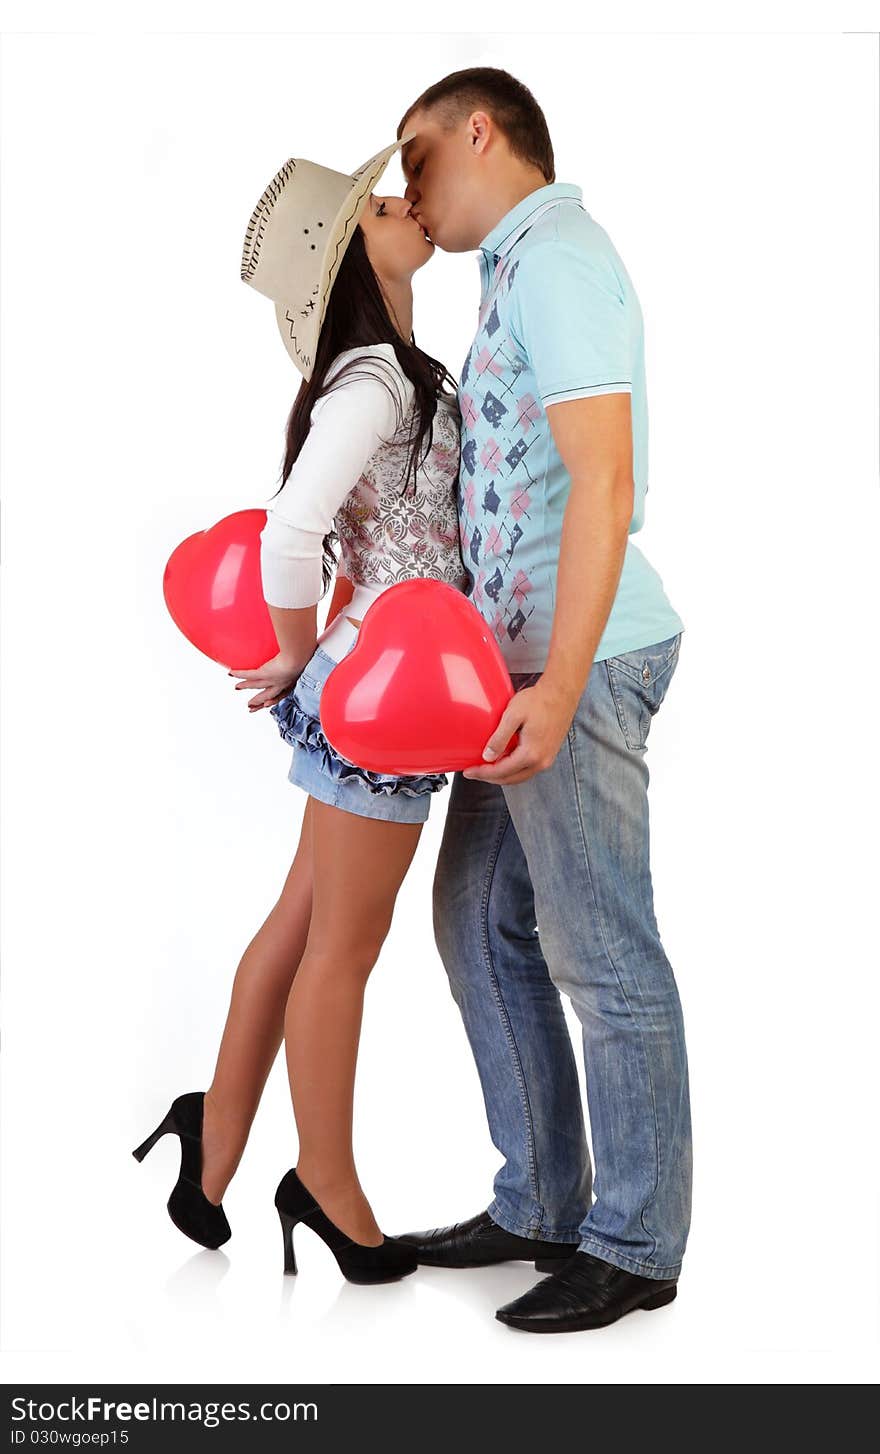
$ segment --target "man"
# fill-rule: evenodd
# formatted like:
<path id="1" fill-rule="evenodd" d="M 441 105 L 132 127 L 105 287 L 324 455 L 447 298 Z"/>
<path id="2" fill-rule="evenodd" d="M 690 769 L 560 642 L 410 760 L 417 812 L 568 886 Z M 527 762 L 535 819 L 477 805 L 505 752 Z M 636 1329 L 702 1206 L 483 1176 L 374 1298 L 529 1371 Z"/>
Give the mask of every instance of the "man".
<path id="1" fill-rule="evenodd" d="M 504 1158 L 487 1211 L 452 1227 L 407 1235 L 423 1263 L 461 1268 L 525 1257 L 552 1274 L 495 1314 L 504 1324 L 541 1333 L 602 1326 L 637 1308 L 656 1308 L 674 1299 L 690 1220 L 691 1148 L 686 1052 L 679 997 L 654 916 L 649 860 L 646 737 L 676 665 L 682 625 L 653 569 L 627 538 L 642 526 L 648 461 L 642 315 L 631 281 L 607 234 L 583 207 L 581 188 L 557 182 L 545 116 L 527 88 L 503 70 L 479 68 L 454 73 L 423 93 L 402 118 L 397 134 L 417 132 L 401 154 L 412 212 L 438 246 L 453 253 L 479 248 L 481 300 L 477 333 L 461 374 L 462 446 L 460 526 L 473 603 L 494 630 L 517 691 L 485 751 L 487 766 L 455 775 L 435 882 L 435 935 L 478 1067 L 492 1139 Z M 568 995 L 581 1023 L 596 1178 L 592 1180 L 574 1057 L 559 994 Z M 501 756 L 515 730 L 520 745 Z"/>

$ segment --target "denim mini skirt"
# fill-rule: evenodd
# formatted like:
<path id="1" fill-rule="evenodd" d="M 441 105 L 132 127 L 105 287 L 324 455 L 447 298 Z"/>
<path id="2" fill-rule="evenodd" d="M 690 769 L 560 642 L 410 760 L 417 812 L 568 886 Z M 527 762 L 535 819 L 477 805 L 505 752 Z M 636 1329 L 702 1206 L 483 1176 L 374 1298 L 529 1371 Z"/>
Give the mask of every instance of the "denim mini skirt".
<path id="1" fill-rule="evenodd" d="M 320 722 L 319 703 L 324 684 L 337 663 L 330 655 L 318 647 L 298 678 L 291 692 L 270 707 L 282 737 L 294 748 L 288 779 L 317 800 L 364 817 L 403 823 L 424 823 L 428 818 L 431 795 L 448 784 L 446 774 L 426 774 L 414 776 L 396 776 L 366 770 L 342 757 L 328 742 Z"/>

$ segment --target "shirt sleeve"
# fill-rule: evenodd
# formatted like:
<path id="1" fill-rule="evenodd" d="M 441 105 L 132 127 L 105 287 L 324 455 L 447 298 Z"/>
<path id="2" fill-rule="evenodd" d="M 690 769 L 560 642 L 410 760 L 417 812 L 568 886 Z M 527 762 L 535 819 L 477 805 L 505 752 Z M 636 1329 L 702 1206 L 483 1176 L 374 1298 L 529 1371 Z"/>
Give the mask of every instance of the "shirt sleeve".
<path id="1" fill-rule="evenodd" d="M 318 603 L 323 591 L 322 559 L 324 538 L 332 528 L 336 512 L 359 479 L 375 451 L 393 435 L 412 396 L 412 388 L 402 371 L 389 369 L 352 374 L 318 400 L 312 410 L 310 430 L 289 475 L 268 514 L 261 536 L 261 577 L 264 598 L 268 604 L 284 608 L 302 608 Z"/>
<path id="2" fill-rule="evenodd" d="M 511 302 L 511 332 L 529 359 L 544 407 L 567 400 L 605 392 L 632 392 L 632 354 L 630 321 L 627 302 L 609 259 L 570 242 L 554 240 L 527 249 L 518 264 Z"/>

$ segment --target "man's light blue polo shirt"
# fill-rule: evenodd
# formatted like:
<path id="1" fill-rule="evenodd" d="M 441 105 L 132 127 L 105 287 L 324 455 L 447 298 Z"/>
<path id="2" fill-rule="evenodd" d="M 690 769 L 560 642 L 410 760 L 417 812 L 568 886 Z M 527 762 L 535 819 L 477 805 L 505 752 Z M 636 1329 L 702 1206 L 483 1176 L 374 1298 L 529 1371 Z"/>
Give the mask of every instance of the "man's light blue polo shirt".
<path id="1" fill-rule="evenodd" d="M 462 451 L 459 502 L 460 531 L 471 599 L 493 630 L 511 672 L 533 672 L 545 668 L 556 597 L 556 580 L 563 516 L 571 482 L 551 435 L 545 408 L 565 400 L 624 390 L 632 395 L 634 506 L 630 535 L 642 528 L 647 484 L 647 410 L 642 312 L 633 285 L 605 230 L 583 209 L 581 188 L 557 182 L 535 190 L 504 216 L 480 244 L 481 298 L 477 333 L 461 374 Z M 659 575 L 629 540 L 618 590 L 594 660 L 600 660 L 664 640 L 684 629 L 667 599 Z"/>

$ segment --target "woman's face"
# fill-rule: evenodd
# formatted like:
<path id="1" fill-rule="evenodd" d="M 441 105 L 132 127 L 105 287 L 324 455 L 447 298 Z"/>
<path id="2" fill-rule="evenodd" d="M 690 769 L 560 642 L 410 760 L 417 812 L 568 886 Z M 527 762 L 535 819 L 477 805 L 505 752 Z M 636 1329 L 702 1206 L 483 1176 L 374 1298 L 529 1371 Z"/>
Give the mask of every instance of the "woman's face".
<path id="1" fill-rule="evenodd" d="M 411 215 L 410 203 L 400 197 L 386 197 L 372 193 L 360 220 L 370 264 L 380 277 L 397 281 L 409 279 L 432 255 L 435 246 L 428 239 L 424 229 Z"/>

